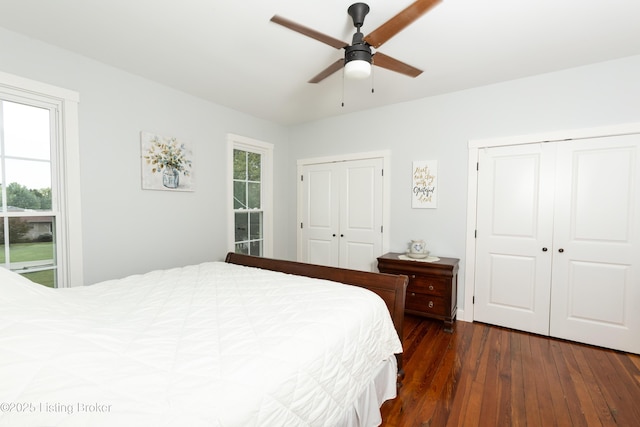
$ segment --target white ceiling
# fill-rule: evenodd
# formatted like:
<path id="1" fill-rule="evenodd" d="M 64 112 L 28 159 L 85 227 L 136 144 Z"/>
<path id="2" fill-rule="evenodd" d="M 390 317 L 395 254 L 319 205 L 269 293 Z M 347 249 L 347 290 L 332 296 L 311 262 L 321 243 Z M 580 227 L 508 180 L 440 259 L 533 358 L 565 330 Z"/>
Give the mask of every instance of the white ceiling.
<path id="1" fill-rule="evenodd" d="M 378 49 L 385 54 L 424 70 L 416 79 L 375 67 L 373 80 L 343 82 L 341 71 L 318 84 L 308 84 L 308 80 L 343 55 L 341 51 L 270 22 L 272 15 L 277 14 L 349 43 L 354 30 L 346 11 L 351 0 L 55 0 L 0 0 L 0 26 L 75 52 L 225 106 L 285 125 L 293 124 L 581 65 L 640 54 L 640 0 L 445 0 Z M 362 31 L 366 35 L 410 4 L 412 0 L 368 0 L 371 11 L 366 18 Z"/>

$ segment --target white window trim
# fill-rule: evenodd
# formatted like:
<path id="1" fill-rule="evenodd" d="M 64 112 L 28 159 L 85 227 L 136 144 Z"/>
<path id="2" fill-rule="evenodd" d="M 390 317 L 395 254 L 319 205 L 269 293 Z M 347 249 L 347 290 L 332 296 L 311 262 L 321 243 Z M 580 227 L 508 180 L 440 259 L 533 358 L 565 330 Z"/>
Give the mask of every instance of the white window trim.
<path id="1" fill-rule="evenodd" d="M 235 247 L 234 222 L 235 222 L 233 202 L 233 150 L 236 149 L 258 153 L 262 156 L 262 181 L 263 225 L 263 257 L 273 257 L 273 151 L 274 147 L 273 144 L 233 134 L 227 134 L 227 156 L 228 178 L 227 192 L 228 214 L 228 231 L 227 235 L 228 247 L 228 251 L 235 252 Z"/>
<path id="2" fill-rule="evenodd" d="M 0 91 L 24 98 L 32 98 L 36 100 L 43 100 L 58 106 L 59 118 L 55 118 L 56 124 L 54 128 L 57 133 L 57 159 L 52 159 L 52 166 L 58 174 L 58 186 L 57 190 L 58 198 L 58 209 L 61 214 L 56 222 L 59 236 L 66 236 L 65 243 L 57 246 L 58 253 L 57 266 L 59 273 L 58 287 L 71 287 L 83 285 L 83 263 L 81 213 L 79 136 L 78 108 L 79 94 L 76 92 L 6 73 L 0 72 Z"/>

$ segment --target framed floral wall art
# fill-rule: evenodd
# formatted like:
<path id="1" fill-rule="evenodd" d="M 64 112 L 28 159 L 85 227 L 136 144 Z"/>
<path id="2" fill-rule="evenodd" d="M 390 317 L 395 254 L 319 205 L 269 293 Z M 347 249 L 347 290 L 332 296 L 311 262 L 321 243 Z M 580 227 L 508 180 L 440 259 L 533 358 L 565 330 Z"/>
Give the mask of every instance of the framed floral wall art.
<path id="1" fill-rule="evenodd" d="M 190 145 L 174 137 L 167 137 L 144 131 L 141 134 L 142 187 L 144 189 L 178 191 L 194 191 L 193 170 L 193 154 Z"/>
<path id="2" fill-rule="evenodd" d="M 437 161 L 432 160 L 430 161 L 417 161 L 413 162 L 412 173 L 412 208 L 437 208 L 438 183 L 437 174 Z"/>

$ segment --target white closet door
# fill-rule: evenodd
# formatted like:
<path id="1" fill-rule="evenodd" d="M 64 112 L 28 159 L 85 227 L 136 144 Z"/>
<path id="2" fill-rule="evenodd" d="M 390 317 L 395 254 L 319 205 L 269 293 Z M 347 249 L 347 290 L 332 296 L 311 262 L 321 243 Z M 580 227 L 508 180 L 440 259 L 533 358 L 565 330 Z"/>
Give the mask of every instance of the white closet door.
<path id="1" fill-rule="evenodd" d="M 577 341 L 636 353 L 640 353 L 640 272 L 640 134 L 565 142 L 558 144 L 558 166 L 555 209 L 553 280 L 552 284 L 551 335 Z"/>
<path id="2" fill-rule="evenodd" d="M 549 144 L 533 144 L 483 149 L 479 154 L 476 257 L 474 320 L 542 334 L 549 334 L 549 301 L 551 277 L 551 252 L 553 221 L 554 146 Z"/>
<path id="3" fill-rule="evenodd" d="M 376 271 L 376 258 L 382 254 L 382 239 L 383 185 L 382 172 L 384 162 L 382 158 L 369 159 L 306 165 L 302 169 L 302 190 L 301 213 L 302 218 L 301 241 L 301 261 L 316 264 L 333 266 L 366 271 Z"/>
<path id="4" fill-rule="evenodd" d="M 382 251 L 382 210 L 383 206 L 382 195 L 382 172 L 383 162 L 381 158 L 345 162 L 341 164 L 342 168 L 341 174 L 342 178 L 340 188 L 341 192 L 340 205 L 340 267 L 366 271 L 376 271 L 376 260 Z"/>
<path id="5" fill-rule="evenodd" d="M 310 263 L 338 267 L 339 263 L 339 239 L 336 235 L 339 231 L 339 171 L 334 163 L 306 165 L 303 170 L 302 193 L 302 215 L 303 219 L 301 245 L 302 261 Z"/>

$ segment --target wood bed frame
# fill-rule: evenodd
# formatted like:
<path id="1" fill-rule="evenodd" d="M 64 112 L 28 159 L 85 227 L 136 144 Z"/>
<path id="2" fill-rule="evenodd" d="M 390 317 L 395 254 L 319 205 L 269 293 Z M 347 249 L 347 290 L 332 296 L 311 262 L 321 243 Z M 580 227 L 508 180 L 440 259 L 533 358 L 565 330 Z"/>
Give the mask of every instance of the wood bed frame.
<path id="1" fill-rule="evenodd" d="M 297 275 L 333 281 L 361 287 L 368 289 L 379 295 L 385 302 L 389 311 L 400 340 L 403 341 L 403 329 L 405 298 L 405 294 L 408 281 L 408 277 L 404 275 L 396 275 L 359 271 L 333 267 L 310 264 L 245 255 L 229 252 L 225 258 L 225 262 L 240 265 L 287 273 Z M 398 385 L 400 385 L 404 375 L 402 363 L 402 354 L 397 354 L 398 370 Z"/>

